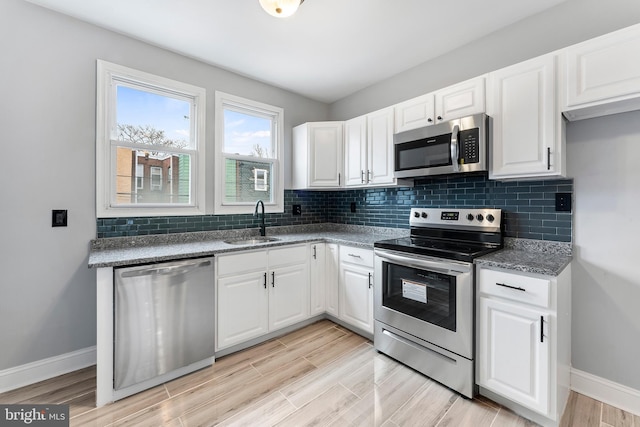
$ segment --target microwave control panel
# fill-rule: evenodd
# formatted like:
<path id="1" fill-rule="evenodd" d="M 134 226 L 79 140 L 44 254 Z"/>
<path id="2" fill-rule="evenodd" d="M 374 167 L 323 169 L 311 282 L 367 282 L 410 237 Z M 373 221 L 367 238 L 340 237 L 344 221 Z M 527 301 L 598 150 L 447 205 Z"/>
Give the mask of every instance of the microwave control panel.
<path id="1" fill-rule="evenodd" d="M 460 131 L 459 135 L 460 157 L 460 163 L 462 164 L 479 163 L 480 159 L 480 153 L 479 128 L 474 128 L 472 129 L 464 130 Z"/>

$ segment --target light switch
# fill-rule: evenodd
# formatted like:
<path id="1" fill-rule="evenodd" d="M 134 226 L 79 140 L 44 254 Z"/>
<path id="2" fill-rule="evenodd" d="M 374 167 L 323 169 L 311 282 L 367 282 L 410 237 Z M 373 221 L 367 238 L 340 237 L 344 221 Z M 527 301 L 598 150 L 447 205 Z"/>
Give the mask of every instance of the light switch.
<path id="1" fill-rule="evenodd" d="M 52 227 L 66 227 L 67 225 L 67 210 L 52 210 Z"/>

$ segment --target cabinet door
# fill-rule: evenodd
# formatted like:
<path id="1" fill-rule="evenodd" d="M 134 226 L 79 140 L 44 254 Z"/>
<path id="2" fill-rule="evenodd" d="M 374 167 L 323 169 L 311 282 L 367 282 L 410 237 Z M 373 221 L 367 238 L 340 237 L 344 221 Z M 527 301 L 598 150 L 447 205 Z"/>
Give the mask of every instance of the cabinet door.
<path id="1" fill-rule="evenodd" d="M 637 98 L 640 93 L 640 63 L 637 59 L 637 52 L 640 52 L 640 25 L 636 25 L 565 49 L 566 71 L 566 90 L 564 102 L 566 108 L 581 106 L 585 104 L 602 104 L 611 102 L 614 97 L 620 100 L 632 97 Z M 612 112 L 628 111 L 623 109 Z M 601 114 L 591 114 L 596 116 Z"/>
<path id="2" fill-rule="evenodd" d="M 540 413 L 547 415 L 549 408 L 550 393 L 549 389 L 550 373 L 550 335 L 549 316 L 543 312 L 532 310 L 526 306 L 480 297 L 479 334 L 479 352 L 478 356 L 479 368 L 479 385 Z"/>
<path id="3" fill-rule="evenodd" d="M 395 120 L 395 133 L 401 132 L 427 126 L 434 124 L 434 119 L 435 107 L 433 94 L 427 94 L 398 104 L 394 106 Z"/>
<path id="4" fill-rule="evenodd" d="M 342 183 L 343 155 L 343 127 L 342 123 L 331 122 L 309 123 L 309 138 L 308 179 L 309 187 L 340 187 Z"/>
<path id="5" fill-rule="evenodd" d="M 557 111 L 555 99 L 555 85 L 556 59 L 555 55 L 546 55 L 489 74 L 487 108 L 487 113 L 493 120 L 492 155 L 490 173 L 491 178 L 509 178 L 530 177 L 562 174 L 560 142 L 555 140 L 561 138 L 558 128 L 561 122 L 561 117 Z"/>
<path id="6" fill-rule="evenodd" d="M 485 77 L 478 77 L 440 90 L 435 93 L 435 107 L 436 123 L 485 112 Z"/>
<path id="7" fill-rule="evenodd" d="M 217 280 L 217 349 L 228 347 L 262 335 L 268 333 L 268 290 L 265 285 L 267 278 L 265 272 L 256 272 L 247 274 L 221 278 Z"/>
<path id="8" fill-rule="evenodd" d="M 340 296 L 339 303 L 340 319 L 362 330 L 373 333 L 373 273 L 372 269 L 346 263 L 341 263 L 340 268 Z"/>
<path id="9" fill-rule="evenodd" d="M 290 266 L 277 268 L 270 271 L 268 280 L 269 294 L 269 330 L 272 331 L 304 320 L 309 317 L 309 274 L 306 261 L 304 264 L 298 264 Z"/>
<path id="10" fill-rule="evenodd" d="M 326 312 L 336 317 L 340 317 L 339 308 L 339 253 L 337 244 L 327 244 L 326 247 L 325 272 L 326 294 Z"/>
<path id="11" fill-rule="evenodd" d="M 367 123 L 366 116 L 362 116 L 344 122 L 345 130 L 345 186 L 361 186 L 367 183 L 365 175 L 367 166 Z"/>
<path id="12" fill-rule="evenodd" d="M 310 260 L 310 316 L 313 316 L 321 314 L 326 311 L 326 287 L 325 283 L 326 247 L 326 243 L 311 243 Z"/>
<path id="13" fill-rule="evenodd" d="M 367 115 L 367 172 L 365 177 L 365 181 L 370 184 L 380 184 L 393 183 L 394 179 L 393 175 L 394 167 L 393 136 L 393 127 L 394 115 L 393 108 L 387 108 Z"/>

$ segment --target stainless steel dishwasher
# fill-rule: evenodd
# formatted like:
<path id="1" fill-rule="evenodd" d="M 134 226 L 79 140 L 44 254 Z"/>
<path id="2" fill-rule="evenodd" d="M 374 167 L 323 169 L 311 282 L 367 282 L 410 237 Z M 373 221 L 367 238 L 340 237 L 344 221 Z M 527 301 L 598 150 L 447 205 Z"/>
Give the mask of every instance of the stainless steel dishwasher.
<path id="1" fill-rule="evenodd" d="M 114 390 L 120 390 L 180 369 L 214 356 L 214 268 L 212 258 L 204 258 L 149 265 L 115 269 L 114 346 Z"/>

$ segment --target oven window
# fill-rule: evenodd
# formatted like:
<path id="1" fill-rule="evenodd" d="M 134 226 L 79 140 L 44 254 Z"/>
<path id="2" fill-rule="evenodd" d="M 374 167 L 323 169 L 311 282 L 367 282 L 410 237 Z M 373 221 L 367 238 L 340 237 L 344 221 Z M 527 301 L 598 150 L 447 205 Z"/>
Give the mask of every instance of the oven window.
<path id="1" fill-rule="evenodd" d="M 395 170 L 398 171 L 440 166 L 451 165 L 450 143 L 451 139 L 451 133 L 437 137 L 424 139 L 416 141 L 398 144 L 395 145 Z"/>
<path id="2" fill-rule="evenodd" d="M 456 332 L 456 278 L 449 275 L 383 262 L 383 306 L 452 331 Z"/>

